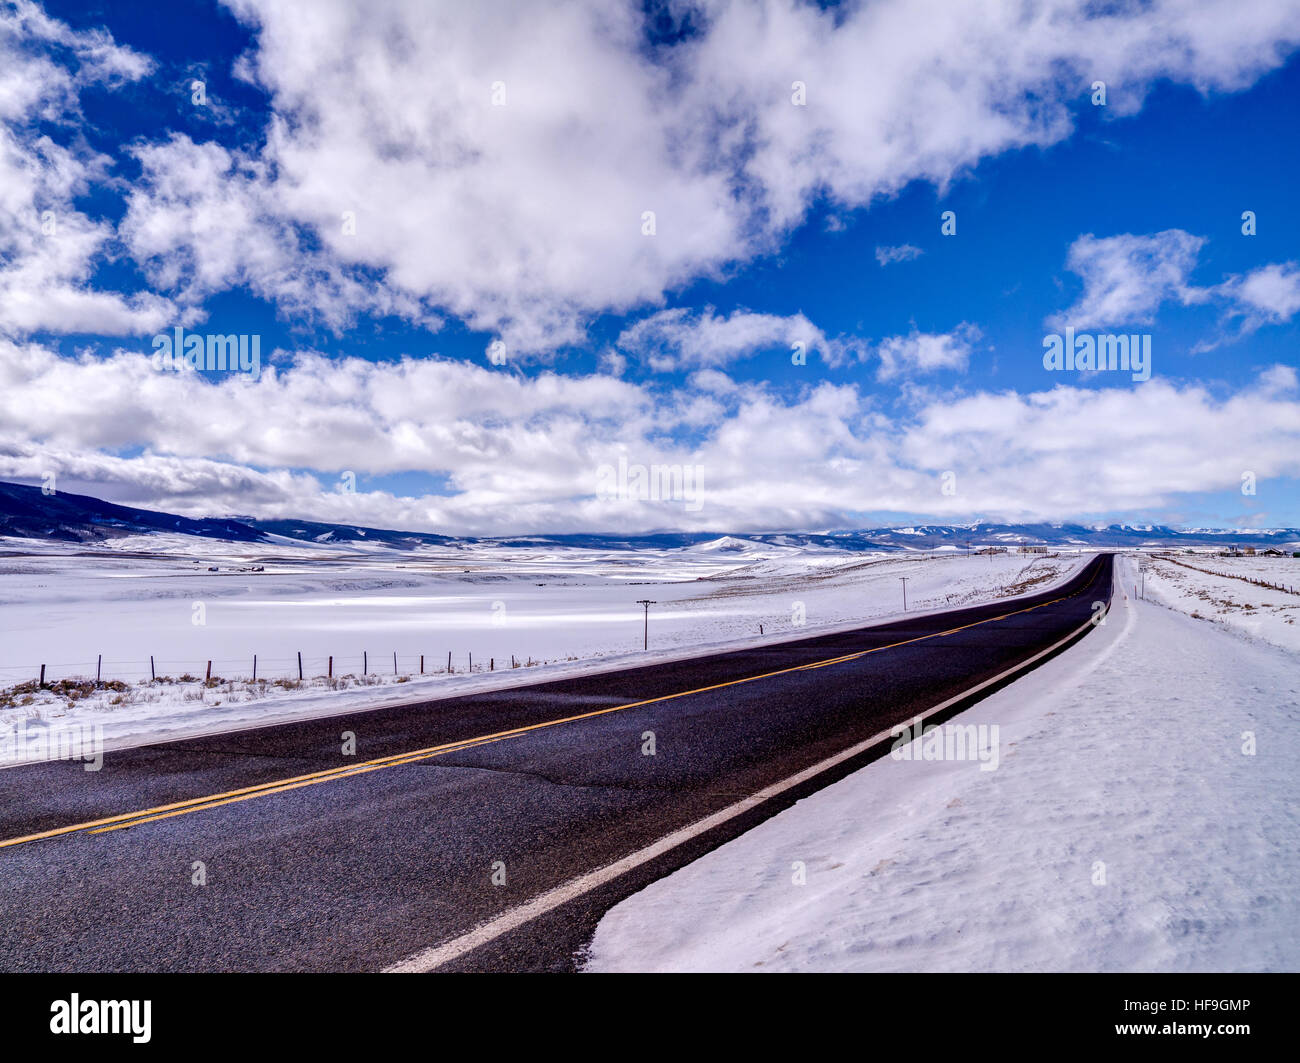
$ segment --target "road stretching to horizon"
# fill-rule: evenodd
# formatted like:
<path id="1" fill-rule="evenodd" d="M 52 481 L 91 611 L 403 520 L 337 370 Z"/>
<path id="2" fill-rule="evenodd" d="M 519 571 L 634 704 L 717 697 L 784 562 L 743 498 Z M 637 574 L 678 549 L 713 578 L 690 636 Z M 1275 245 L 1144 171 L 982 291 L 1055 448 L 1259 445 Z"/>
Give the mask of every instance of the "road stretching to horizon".
<path id="1" fill-rule="evenodd" d="M 0 971 L 373 971 L 399 965 L 448 971 L 574 971 L 599 919 L 613 904 L 889 750 L 892 739 L 868 740 L 956 698 L 925 722 L 939 723 L 1015 678 L 1002 674 L 1046 651 L 1059 652 L 1090 631 L 1096 602 L 1110 603 L 1114 555 L 1103 554 L 1053 590 L 1025 597 L 710 656 L 106 753 L 102 770 L 87 773 L 80 762 L 33 764 L 0 769 Z M 344 754 L 347 732 L 355 736 L 355 755 Z"/>

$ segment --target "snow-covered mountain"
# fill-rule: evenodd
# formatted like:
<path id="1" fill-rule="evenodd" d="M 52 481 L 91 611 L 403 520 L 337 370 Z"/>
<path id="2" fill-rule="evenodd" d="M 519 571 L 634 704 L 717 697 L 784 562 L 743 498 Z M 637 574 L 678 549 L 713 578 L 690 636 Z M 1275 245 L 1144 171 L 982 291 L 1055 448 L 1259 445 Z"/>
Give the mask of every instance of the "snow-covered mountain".
<path id="1" fill-rule="evenodd" d="M 72 542 L 90 542 L 137 534 L 173 533 L 233 541 L 259 541 L 265 536 L 253 527 L 232 519 L 196 519 L 112 504 L 92 497 L 59 492 L 47 495 L 38 487 L 0 482 L 0 536 L 58 540 Z"/>
<path id="2" fill-rule="evenodd" d="M 978 549 L 985 546 L 1128 547 L 1199 545 L 1300 547 L 1300 529 L 1191 529 L 1146 525 L 1115 524 L 1103 526 L 1063 523 L 925 525 L 816 532 L 745 532 L 741 531 L 675 532 L 644 534 L 568 534 L 494 538 L 460 537 L 323 522 L 226 517 L 197 519 L 113 504 L 88 496 L 60 492 L 46 496 L 39 487 L 0 482 L 0 537 L 95 543 L 129 535 L 170 533 L 241 542 L 273 542 L 284 539 L 341 546 L 363 543 L 400 550 L 489 543 L 510 547 L 537 548 L 574 547 L 609 550 L 694 548 L 702 551 L 741 556 L 772 548 L 805 548 L 853 551 L 921 551 Z"/>

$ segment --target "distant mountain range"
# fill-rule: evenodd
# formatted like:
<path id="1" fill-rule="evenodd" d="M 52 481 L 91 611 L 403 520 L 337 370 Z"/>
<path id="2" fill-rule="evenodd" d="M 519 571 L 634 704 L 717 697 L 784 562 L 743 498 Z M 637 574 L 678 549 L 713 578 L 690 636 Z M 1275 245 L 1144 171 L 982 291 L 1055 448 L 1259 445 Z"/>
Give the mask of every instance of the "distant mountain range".
<path id="1" fill-rule="evenodd" d="M 44 494 L 41 488 L 0 482 L 0 535 L 77 542 L 90 542 L 128 535 L 167 532 L 236 541 L 259 541 L 265 537 L 255 529 L 238 521 L 226 519 L 194 519 L 117 505 L 87 496 L 63 493 Z"/>
<path id="2" fill-rule="evenodd" d="M 700 547 L 719 552 L 744 552 L 758 545 L 798 548 L 831 548 L 851 551 L 964 549 L 989 546 L 1114 547 L 1207 545 L 1296 546 L 1300 543 L 1300 528 L 1252 530 L 1194 529 L 1119 524 L 1102 527 L 1065 523 L 939 525 L 801 533 L 660 533 L 640 535 L 576 534 L 494 538 L 460 537 L 310 521 L 227 518 L 195 519 L 113 504 L 93 497 L 60 492 L 47 495 L 38 487 L 0 482 L 0 536 L 92 544 L 130 535 L 170 533 L 237 542 L 273 543 L 285 540 L 343 544 L 376 543 L 403 551 L 420 547 L 489 544 L 524 548 L 573 547 L 614 550 L 627 549 Z"/>

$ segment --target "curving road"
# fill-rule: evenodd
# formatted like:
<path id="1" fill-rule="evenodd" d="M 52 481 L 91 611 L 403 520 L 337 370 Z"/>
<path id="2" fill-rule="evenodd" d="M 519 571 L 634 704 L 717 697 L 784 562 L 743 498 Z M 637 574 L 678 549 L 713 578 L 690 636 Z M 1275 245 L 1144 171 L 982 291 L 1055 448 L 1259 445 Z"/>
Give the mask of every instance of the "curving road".
<path id="1" fill-rule="evenodd" d="M 1060 651 L 1090 630 L 1096 602 L 1110 603 L 1113 556 L 1102 554 L 1062 587 L 1024 598 L 684 661 L 109 753 L 97 774 L 68 761 L 0 770 L 0 970 L 10 971 L 449 970 L 572 970 L 602 913 L 624 897 L 889 750 L 888 729 L 932 708 L 936 724 L 1013 679 L 1018 666 Z M 355 734 L 356 755 L 343 754 L 344 731 Z M 193 883 L 201 862 L 206 884 Z"/>

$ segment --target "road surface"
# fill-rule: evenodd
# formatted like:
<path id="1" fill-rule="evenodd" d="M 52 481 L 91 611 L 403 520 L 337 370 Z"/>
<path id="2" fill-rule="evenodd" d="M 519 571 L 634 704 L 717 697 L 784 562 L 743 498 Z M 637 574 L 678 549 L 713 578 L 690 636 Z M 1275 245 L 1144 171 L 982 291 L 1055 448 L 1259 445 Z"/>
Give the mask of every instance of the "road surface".
<path id="1" fill-rule="evenodd" d="M 99 773 L 72 762 L 24 765 L 0 771 L 0 971 L 385 970 L 574 970 L 600 916 L 619 900 L 889 750 L 888 729 L 938 705 L 935 724 L 1013 679 L 1016 666 L 1086 636 L 1097 603 L 1111 599 L 1112 556 L 1102 554 L 1062 587 L 1023 598 L 689 660 L 108 753 Z M 355 754 L 345 755 L 346 732 L 355 736 Z"/>

